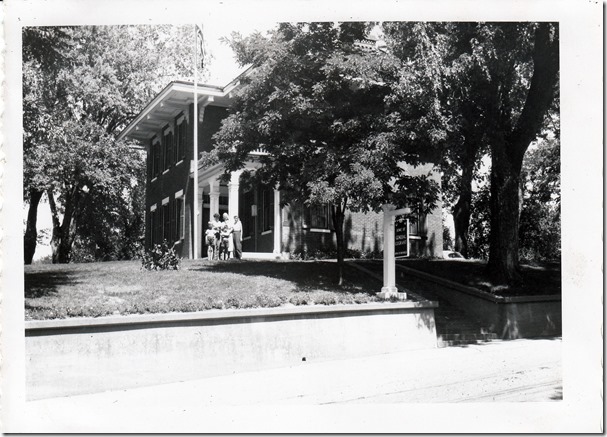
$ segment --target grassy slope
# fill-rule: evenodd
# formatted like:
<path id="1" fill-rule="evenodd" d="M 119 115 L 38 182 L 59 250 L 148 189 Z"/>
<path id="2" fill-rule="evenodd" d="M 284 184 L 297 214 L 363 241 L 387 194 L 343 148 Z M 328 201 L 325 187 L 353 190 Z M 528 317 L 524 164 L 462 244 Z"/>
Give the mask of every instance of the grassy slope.
<path id="1" fill-rule="evenodd" d="M 359 303 L 378 301 L 374 294 L 382 287 L 379 282 L 353 269 L 347 269 L 345 286 L 337 287 L 337 271 L 335 262 L 234 261 L 224 262 L 188 261 L 182 261 L 182 271 L 142 271 L 139 261 L 59 265 L 34 265 L 25 267 L 25 303 L 26 319 L 33 320 L 86 316 L 95 317 L 116 314 L 183 312 L 228 308 L 274 307 L 289 304 L 297 305 L 314 304 Z"/>

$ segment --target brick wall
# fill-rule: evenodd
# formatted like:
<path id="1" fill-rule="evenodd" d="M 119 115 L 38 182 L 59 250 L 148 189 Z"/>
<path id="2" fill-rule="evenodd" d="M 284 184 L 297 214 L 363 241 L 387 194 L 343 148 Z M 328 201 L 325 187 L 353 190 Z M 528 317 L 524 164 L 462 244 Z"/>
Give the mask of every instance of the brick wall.
<path id="1" fill-rule="evenodd" d="M 287 206 L 283 210 L 282 250 L 286 252 L 298 252 L 305 251 L 312 253 L 317 250 L 327 251 L 336 249 L 335 231 L 331 228 L 322 232 L 301 226 L 304 221 L 303 206 Z M 374 213 L 346 212 L 344 227 L 344 235 L 347 249 L 368 253 L 377 253 L 383 251 L 383 213 Z M 437 207 L 425 217 L 424 228 L 424 238 L 411 242 L 411 256 L 438 257 L 442 255 L 442 205 L 440 198 Z M 440 175 L 431 165 L 417 166 L 405 166 L 406 171 L 413 176 L 424 175 L 432 179 L 440 185 Z"/>
<path id="2" fill-rule="evenodd" d="M 283 210 L 283 221 L 282 250 L 288 252 L 299 252 L 306 250 L 309 254 L 317 250 L 327 251 L 336 249 L 336 237 L 333 229 L 321 231 L 302 226 L 303 218 L 303 207 L 286 206 Z M 344 236 L 347 249 L 368 253 L 380 253 L 383 249 L 383 214 L 372 212 L 367 213 L 355 212 L 346 212 L 344 224 Z"/>

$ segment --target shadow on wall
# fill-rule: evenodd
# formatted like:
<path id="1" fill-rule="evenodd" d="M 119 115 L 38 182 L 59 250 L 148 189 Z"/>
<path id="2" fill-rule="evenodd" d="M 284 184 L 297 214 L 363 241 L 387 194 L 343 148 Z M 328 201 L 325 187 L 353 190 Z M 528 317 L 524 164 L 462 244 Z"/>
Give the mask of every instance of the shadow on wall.
<path id="1" fill-rule="evenodd" d="M 434 314 L 434 310 L 433 309 L 424 311 L 419 312 L 416 318 L 417 328 L 420 329 L 434 331 L 432 332 L 436 333 L 436 326 Z"/>
<path id="2" fill-rule="evenodd" d="M 436 257 L 440 256 L 435 252 L 435 232 L 432 232 L 430 236 L 427 240 L 425 249 L 424 251 L 426 252 L 426 256 L 432 257 Z"/>
<path id="3" fill-rule="evenodd" d="M 513 304 L 502 307 L 501 321 L 502 327 L 500 335 L 501 339 L 515 339 L 533 337 L 531 336 L 543 337 L 562 336 L 562 328 L 561 315 L 556 311 L 550 309 L 548 304 L 538 304 Z"/>
<path id="4" fill-rule="evenodd" d="M 352 243 L 356 243 L 356 239 L 352 233 L 352 218 L 349 214 L 345 221 L 344 226 L 344 240 L 345 246 L 346 248 L 350 247 L 351 242 Z M 364 242 L 363 240 L 363 244 L 364 246 Z"/>
<path id="5" fill-rule="evenodd" d="M 371 232 L 370 238 L 368 235 L 367 224 L 363 225 L 361 236 L 361 252 L 366 253 L 364 252 L 380 253 L 381 249 L 379 234 L 379 227 L 377 222 L 374 223 L 374 228 Z"/>
<path id="6" fill-rule="evenodd" d="M 301 247 L 301 233 L 296 231 L 296 223 L 300 223 L 302 218 L 302 214 L 300 210 L 292 206 L 288 206 L 287 213 L 287 219 L 289 230 L 285 250 L 289 252 L 293 252 L 297 247 Z"/>

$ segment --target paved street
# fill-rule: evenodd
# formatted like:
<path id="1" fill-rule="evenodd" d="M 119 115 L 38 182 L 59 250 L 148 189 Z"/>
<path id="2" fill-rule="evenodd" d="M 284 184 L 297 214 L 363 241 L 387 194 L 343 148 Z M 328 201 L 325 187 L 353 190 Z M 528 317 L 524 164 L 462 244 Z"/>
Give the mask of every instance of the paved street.
<path id="1" fill-rule="evenodd" d="M 260 423 L 250 423 L 248 429 L 243 429 L 242 418 L 271 405 L 279 410 L 293 406 L 372 406 L 409 403 L 508 402 L 554 401 L 562 400 L 561 339 L 497 341 L 482 344 L 414 351 L 355 359 L 321 362 L 305 362 L 293 367 L 251 372 L 157 386 L 27 402 L 24 414 L 28 419 L 24 426 L 23 432 L 166 432 L 269 431 Z M 226 406 L 240 414 L 226 422 L 224 416 L 210 413 Z M 313 432 L 316 425 L 303 421 L 302 431 Z"/>

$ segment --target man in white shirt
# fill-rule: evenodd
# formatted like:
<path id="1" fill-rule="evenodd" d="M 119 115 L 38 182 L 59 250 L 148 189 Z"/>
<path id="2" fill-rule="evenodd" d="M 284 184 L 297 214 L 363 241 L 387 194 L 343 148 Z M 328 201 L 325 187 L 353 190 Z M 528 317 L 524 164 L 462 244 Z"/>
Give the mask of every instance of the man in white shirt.
<path id="1" fill-rule="evenodd" d="M 238 216 L 234 216 L 233 231 L 232 235 L 233 243 L 234 256 L 237 260 L 242 258 L 242 224 L 240 221 Z"/>

